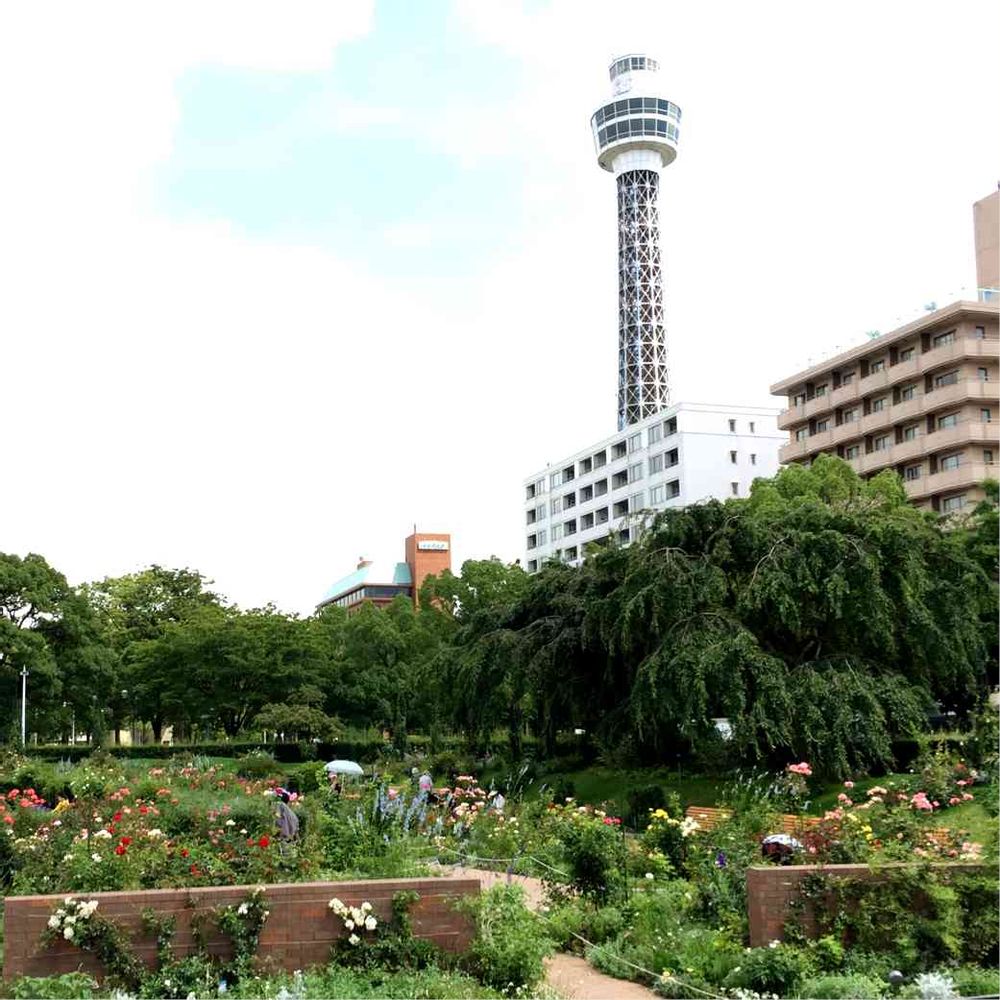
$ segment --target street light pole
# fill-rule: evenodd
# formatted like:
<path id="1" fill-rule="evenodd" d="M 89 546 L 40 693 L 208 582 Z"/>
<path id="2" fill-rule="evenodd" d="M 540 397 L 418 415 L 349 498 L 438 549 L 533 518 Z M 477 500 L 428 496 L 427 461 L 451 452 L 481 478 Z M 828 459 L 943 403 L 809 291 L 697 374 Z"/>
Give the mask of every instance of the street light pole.
<path id="1" fill-rule="evenodd" d="M 21 716 L 21 741 L 22 747 L 26 747 L 26 682 L 29 672 L 26 666 L 23 666 L 20 674 L 22 681 Z"/>

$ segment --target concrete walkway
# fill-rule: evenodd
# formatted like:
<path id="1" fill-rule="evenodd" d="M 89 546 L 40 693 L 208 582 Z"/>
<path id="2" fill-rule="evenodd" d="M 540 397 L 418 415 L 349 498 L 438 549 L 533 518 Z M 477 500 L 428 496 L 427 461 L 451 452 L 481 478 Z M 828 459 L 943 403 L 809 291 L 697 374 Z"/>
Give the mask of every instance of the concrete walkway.
<path id="1" fill-rule="evenodd" d="M 566 1000 L 649 1000 L 656 995 L 649 989 L 636 983 L 608 976 L 598 971 L 583 958 L 564 953 L 556 953 L 545 960 L 545 984 Z M 505 873 L 460 866 L 440 866 L 441 877 L 462 878 L 478 877 L 484 889 L 509 882 Z M 510 882 L 523 887 L 527 904 L 531 909 L 539 910 L 545 902 L 545 891 L 541 879 L 518 875 L 510 875 Z"/>

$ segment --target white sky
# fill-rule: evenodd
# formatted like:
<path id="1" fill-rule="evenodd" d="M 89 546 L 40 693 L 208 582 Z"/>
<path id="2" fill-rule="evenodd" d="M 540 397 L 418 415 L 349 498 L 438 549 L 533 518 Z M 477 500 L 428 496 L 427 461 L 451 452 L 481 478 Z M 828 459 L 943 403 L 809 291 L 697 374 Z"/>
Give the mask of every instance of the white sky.
<path id="1" fill-rule="evenodd" d="M 341 50 L 378 30 L 366 3 L 213 1 L 149 5 L 95 2 L 6 5 L 0 12 L 0 78 L 5 104 L 0 180 L 0 395 L 6 452 L 0 475 L 0 551 L 41 553 L 75 583 L 156 563 L 197 568 L 237 602 L 308 612 L 333 580 L 352 570 L 358 555 L 397 560 L 410 527 L 453 533 L 455 559 L 523 555 L 522 480 L 538 468 L 614 431 L 616 383 L 615 181 L 595 165 L 587 119 L 608 92 L 606 64 L 619 51 L 659 54 L 666 91 L 684 110 L 679 159 L 664 173 L 661 207 L 673 400 L 772 404 L 767 385 L 835 347 L 849 346 L 974 282 L 971 203 L 993 191 L 1000 175 L 996 56 L 1000 9 L 994 2 L 704 3 L 454 2 L 454 36 L 512 61 L 522 84 L 473 120 L 440 132 L 439 149 L 469 169 L 496 159 L 517 173 L 525 227 L 518 246 L 474 259 L 470 278 L 387 282 L 366 259 L 337 257 L 322 246 L 248 237 L 226 222 L 171 218 L 148 197 L 149 177 L 170 158 L 179 118 L 178 79 L 194 67 L 216 66 L 294 74 L 326 72 Z M 419 251 L 434 235 L 401 219 L 385 238 Z M 456 96 L 443 91 L 437 111 L 445 117 Z M 462 239 L 461 219 L 443 219 L 453 238 Z"/>

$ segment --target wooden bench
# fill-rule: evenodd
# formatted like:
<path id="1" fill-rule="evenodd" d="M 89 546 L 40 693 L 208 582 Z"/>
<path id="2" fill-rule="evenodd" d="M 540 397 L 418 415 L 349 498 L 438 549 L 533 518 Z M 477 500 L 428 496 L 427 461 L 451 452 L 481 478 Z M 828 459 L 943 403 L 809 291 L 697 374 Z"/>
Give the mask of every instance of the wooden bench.
<path id="1" fill-rule="evenodd" d="M 698 822 L 702 830 L 710 830 L 720 823 L 731 818 L 733 814 L 732 810 L 709 807 L 689 806 L 685 811 L 685 816 Z M 791 836 L 801 833 L 807 828 L 820 822 L 820 818 L 800 816 L 783 813 L 780 817 L 781 831 Z"/>

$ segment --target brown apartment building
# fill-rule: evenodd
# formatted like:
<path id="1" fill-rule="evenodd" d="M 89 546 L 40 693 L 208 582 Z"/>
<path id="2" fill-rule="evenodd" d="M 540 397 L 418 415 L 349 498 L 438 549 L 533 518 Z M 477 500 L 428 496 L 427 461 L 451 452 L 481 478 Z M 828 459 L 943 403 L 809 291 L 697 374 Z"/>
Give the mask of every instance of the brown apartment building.
<path id="1" fill-rule="evenodd" d="M 978 301 L 959 301 L 772 385 L 771 394 L 787 396 L 788 406 L 778 417 L 778 428 L 789 432 L 790 440 L 779 451 L 780 462 L 809 462 L 821 453 L 837 454 L 865 478 L 891 468 L 903 478 L 907 493 L 916 505 L 949 514 L 973 505 L 984 495 L 981 484 L 985 478 L 1000 478 L 1000 312 L 997 268 L 998 192 L 975 205 Z"/>

